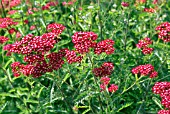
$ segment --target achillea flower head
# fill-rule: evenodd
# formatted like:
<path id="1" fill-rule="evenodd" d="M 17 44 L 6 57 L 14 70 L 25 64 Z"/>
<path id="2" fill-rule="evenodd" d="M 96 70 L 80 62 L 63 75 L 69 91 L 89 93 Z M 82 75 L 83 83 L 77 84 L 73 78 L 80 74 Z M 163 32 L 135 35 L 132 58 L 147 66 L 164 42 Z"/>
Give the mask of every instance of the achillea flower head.
<path id="1" fill-rule="evenodd" d="M 108 89 L 109 92 L 116 92 L 118 90 L 118 86 L 114 84 L 111 84 L 109 88 Z"/>
<path id="2" fill-rule="evenodd" d="M 105 85 L 108 85 L 110 81 L 110 78 L 108 77 L 102 77 L 100 80 L 101 83 Z"/>
<path id="3" fill-rule="evenodd" d="M 169 103 L 170 99 L 170 82 L 156 82 L 154 86 L 152 88 L 153 93 L 158 94 L 159 94 L 162 99 L 162 101 L 161 102 L 163 106 L 169 110 L 170 110 L 170 101 Z M 164 112 L 164 113 L 168 111 L 163 110 L 159 112 L 160 114 Z"/>
<path id="4" fill-rule="evenodd" d="M 2 4 L 3 4 L 5 8 L 10 7 L 11 8 L 17 6 L 21 4 L 21 0 L 2 0 Z"/>
<path id="5" fill-rule="evenodd" d="M 103 63 L 101 67 L 95 68 L 93 70 L 93 74 L 96 76 L 103 77 L 111 75 L 112 72 L 114 67 L 113 63 L 109 62 L 104 62 L 106 63 Z"/>
<path id="6" fill-rule="evenodd" d="M 153 50 L 153 48 L 150 48 L 146 47 L 148 48 L 143 48 L 142 50 L 143 54 L 147 55 L 145 54 L 151 54 Z"/>
<path id="7" fill-rule="evenodd" d="M 0 44 L 2 44 L 8 41 L 9 39 L 9 38 L 2 36 L 0 36 Z"/>
<path id="8" fill-rule="evenodd" d="M 12 34 L 18 31 L 14 28 L 12 28 L 8 30 L 9 34 Z"/>
<path id="9" fill-rule="evenodd" d="M 138 44 L 135 45 L 139 48 L 143 48 L 148 47 L 151 43 L 152 45 L 152 40 L 149 38 L 147 37 L 141 40 L 139 40 Z"/>
<path id="10" fill-rule="evenodd" d="M 28 20 L 24 20 L 24 24 L 28 24 L 30 22 Z"/>
<path id="11" fill-rule="evenodd" d="M 159 109 L 158 114 L 170 114 L 170 110 L 160 110 Z"/>
<path id="12" fill-rule="evenodd" d="M 142 76 L 145 76 L 150 75 L 150 79 L 151 78 L 157 77 L 158 74 L 155 70 L 154 72 L 154 68 L 151 64 L 147 64 L 145 65 L 140 65 L 132 69 L 132 73 L 134 74 L 138 74 Z"/>
<path id="13" fill-rule="evenodd" d="M 144 8 L 143 12 L 144 10 L 144 12 L 155 13 L 157 11 L 155 9 L 151 8 Z"/>
<path id="14" fill-rule="evenodd" d="M 101 41 L 97 43 L 94 50 L 95 54 L 102 54 L 100 53 L 104 52 L 109 55 L 109 54 L 113 54 L 115 49 L 113 48 L 114 42 L 114 41 L 110 39 L 106 39 L 106 40 Z"/>
<path id="15" fill-rule="evenodd" d="M 74 44 L 74 49 L 75 47 L 77 52 L 78 50 L 78 53 L 83 54 L 84 53 L 88 53 L 90 49 L 90 48 L 94 48 L 96 44 L 95 40 L 96 40 L 98 36 L 93 32 L 76 32 L 72 37 L 72 41 Z"/>
<path id="16" fill-rule="evenodd" d="M 57 34 L 55 35 L 60 35 L 63 31 L 65 28 L 66 27 L 61 24 L 53 23 L 50 24 L 48 24 L 46 29 L 47 29 L 48 32 L 51 32 Z"/>
<path id="17" fill-rule="evenodd" d="M 34 25 L 30 26 L 30 30 L 34 30 L 36 27 L 37 26 Z"/>
<path id="18" fill-rule="evenodd" d="M 47 58 L 49 59 L 48 65 L 49 67 L 48 71 L 49 70 L 48 72 L 50 72 L 54 70 L 59 70 L 57 69 L 61 68 L 64 63 L 63 57 L 64 58 L 66 56 L 66 52 L 65 49 L 61 49 L 63 50 L 59 50 L 59 52 L 55 53 L 57 52 L 50 53 L 48 56 L 47 54 Z"/>
<path id="19" fill-rule="evenodd" d="M 158 0 L 153 0 L 153 4 L 157 4 L 158 2 Z"/>
<path id="20" fill-rule="evenodd" d="M 47 4 L 43 6 L 42 5 L 42 10 L 49 10 L 50 8 L 51 7 Z"/>
<path id="21" fill-rule="evenodd" d="M 19 62 L 15 62 L 11 64 L 12 71 L 15 77 L 17 77 L 21 75 L 20 73 L 21 63 Z"/>
<path id="22" fill-rule="evenodd" d="M 64 51 L 66 51 L 66 55 L 65 56 L 67 60 L 68 63 L 71 64 L 77 62 L 82 62 L 80 61 L 84 58 L 81 56 L 77 56 L 75 51 L 71 50 L 73 51 L 71 51 L 67 49 Z"/>
<path id="23" fill-rule="evenodd" d="M 19 24 L 17 23 L 19 22 L 14 22 L 13 19 L 12 19 L 8 17 L 4 18 L 0 18 L 0 28 L 8 28 L 10 26 Z"/>
<path id="24" fill-rule="evenodd" d="M 169 34 L 170 30 L 170 23 L 168 22 L 165 22 L 161 23 L 161 24 L 157 26 L 155 30 L 159 31 L 158 32 L 158 38 L 162 39 L 164 42 L 170 42 L 170 32 Z"/>
<path id="25" fill-rule="evenodd" d="M 151 44 L 152 44 L 152 40 L 149 38 L 147 37 L 141 40 L 139 40 L 138 44 L 136 44 L 137 47 L 142 49 L 143 54 L 147 55 L 145 54 L 151 54 L 153 50 L 153 48 L 151 48 L 147 47 Z"/>
<path id="26" fill-rule="evenodd" d="M 35 36 L 35 37 L 31 34 L 29 34 L 26 36 L 20 41 L 18 41 L 13 44 L 12 45 L 12 49 L 11 47 L 10 52 L 14 52 L 15 53 L 27 55 L 32 53 L 36 53 L 40 54 L 41 53 L 45 53 L 52 49 L 54 47 L 54 43 L 55 44 L 59 41 L 56 39 L 56 35 L 53 33 L 46 33 L 41 36 Z"/>
<path id="27" fill-rule="evenodd" d="M 18 11 L 16 10 L 11 10 L 7 13 L 10 15 L 12 15 L 16 13 Z"/>
<path id="28" fill-rule="evenodd" d="M 24 61 L 28 63 L 27 65 L 22 64 L 18 62 L 14 62 L 11 66 L 13 70 L 12 71 L 14 75 L 15 76 L 17 77 L 21 75 L 22 74 L 24 74 L 26 76 L 31 76 L 35 78 L 39 77 L 46 73 L 47 72 L 52 72 L 53 70 L 57 70 L 62 67 L 62 64 L 64 64 L 64 60 L 63 59 L 65 56 L 66 55 L 65 50 L 59 50 L 59 52 L 55 52 L 51 53 L 46 56 L 47 61 L 45 60 L 45 56 L 40 54 L 38 55 L 39 54 L 34 54 L 28 55 L 24 57 Z"/>
<path id="29" fill-rule="evenodd" d="M 120 4 L 124 7 L 129 7 L 129 3 L 127 2 L 123 2 Z"/>
<path id="30" fill-rule="evenodd" d="M 144 3 L 148 0 L 136 0 L 137 3 Z"/>
<path id="31" fill-rule="evenodd" d="M 22 35 L 18 30 L 16 33 L 16 38 L 21 38 L 22 36 Z"/>

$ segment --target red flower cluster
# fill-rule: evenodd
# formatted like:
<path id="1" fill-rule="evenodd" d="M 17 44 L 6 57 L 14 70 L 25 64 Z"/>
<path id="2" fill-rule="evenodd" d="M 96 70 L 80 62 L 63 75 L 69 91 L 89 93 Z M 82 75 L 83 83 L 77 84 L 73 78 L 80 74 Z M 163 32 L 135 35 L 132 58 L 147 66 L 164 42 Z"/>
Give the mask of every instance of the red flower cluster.
<path id="1" fill-rule="evenodd" d="M 33 11 L 36 12 L 38 11 L 38 9 L 34 7 L 35 8 L 29 8 L 27 12 L 27 15 L 33 14 Z"/>
<path id="2" fill-rule="evenodd" d="M 2 44 L 9 40 L 7 37 L 1 36 L 0 37 L 0 44 Z"/>
<path id="3" fill-rule="evenodd" d="M 42 10 L 49 10 L 50 8 L 50 6 L 54 6 L 58 5 L 58 2 L 53 2 L 51 1 L 46 4 L 47 5 L 42 6 Z"/>
<path id="4" fill-rule="evenodd" d="M 107 62 L 103 63 L 101 67 L 95 68 L 93 70 L 94 75 L 97 76 L 103 77 L 111 75 L 112 72 L 114 67 L 113 65 L 114 64 L 110 62 Z"/>
<path id="5" fill-rule="evenodd" d="M 129 7 L 129 3 L 127 2 L 123 2 L 120 4 L 124 7 Z"/>
<path id="6" fill-rule="evenodd" d="M 8 30 L 9 34 L 12 34 L 18 31 L 14 28 L 12 28 Z"/>
<path id="7" fill-rule="evenodd" d="M 103 52 L 107 53 L 105 54 L 110 54 L 114 53 L 114 47 L 113 49 L 114 41 L 110 39 L 105 39 L 107 40 L 104 40 L 100 42 L 98 42 L 96 46 L 94 51 L 96 55 L 97 54 L 101 54 Z"/>
<path id="8" fill-rule="evenodd" d="M 155 9 L 151 8 L 144 8 L 144 12 L 147 12 L 152 13 L 156 12 Z"/>
<path id="9" fill-rule="evenodd" d="M 61 34 L 62 32 L 65 28 L 62 24 L 52 23 L 53 24 L 48 24 L 46 29 L 47 29 L 48 32 L 51 32 L 56 34 L 57 35 Z"/>
<path id="10" fill-rule="evenodd" d="M 17 25 L 18 23 L 19 22 L 14 22 L 13 19 L 12 19 L 8 17 L 4 18 L 0 18 L 0 28 L 8 28 L 8 26 Z"/>
<path id="11" fill-rule="evenodd" d="M 63 59 L 66 55 L 66 49 L 61 49 L 61 51 L 60 49 L 58 53 L 54 52 L 48 55 L 47 56 L 48 60 L 49 59 L 48 65 L 49 69 L 48 72 L 51 72 L 53 70 L 57 70 L 62 67 L 62 64 L 64 64 L 64 60 Z"/>
<path id="12" fill-rule="evenodd" d="M 20 76 L 20 72 L 19 69 L 21 64 L 19 63 L 21 62 L 15 62 L 11 64 L 12 71 L 15 77 L 16 75 L 16 77 Z"/>
<path id="13" fill-rule="evenodd" d="M 53 48 L 55 43 L 57 43 L 58 42 L 55 34 L 53 33 L 46 33 L 41 36 L 35 36 L 35 37 L 31 34 L 29 34 L 26 36 L 20 41 L 18 41 L 13 44 L 12 43 L 12 48 L 8 51 L 20 54 L 24 54 L 28 55 L 29 54 L 34 53 L 38 54 L 47 52 Z"/>
<path id="14" fill-rule="evenodd" d="M 12 15 L 16 13 L 18 11 L 16 10 L 11 10 L 7 13 L 10 15 Z"/>
<path id="15" fill-rule="evenodd" d="M 170 114 L 170 110 L 160 110 L 159 109 L 158 114 Z"/>
<path id="16" fill-rule="evenodd" d="M 64 64 L 64 62 L 63 57 L 64 57 L 66 53 L 65 54 L 65 50 L 60 50 L 58 53 L 54 52 L 55 53 L 51 53 L 46 56 L 47 62 L 44 58 L 44 55 L 29 55 L 24 58 L 24 61 L 29 63 L 26 65 L 22 64 L 18 62 L 15 62 L 11 65 L 14 76 L 16 76 L 16 77 L 21 75 L 22 74 L 26 75 L 27 76 L 33 75 L 31 76 L 35 77 L 38 77 L 46 73 L 47 72 L 52 72 L 54 70 L 59 70 L 57 69 L 61 68 L 62 64 Z"/>
<path id="17" fill-rule="evenodd" d="M 2 3 L 6 9 L 9 5 L 10 8 L 20 5 L 18 4 L 21 4 L 21 0 L 2 0 Z"/>
<path id="18" fill-rule="evenodd" d="M 139 40 L 138 44 L 136 44 L 137 47 L 142 49 L 143 54 L 151 54 L 153 50 L 153 48 L 151 48 L 147 47 L 151 44 L 152 44 L 152 40 L 149 38 L 147 37 L 142 40 Z"/>
<path id="19" fill-rule="evenodd" d="M 47 72 L 51 72 L 60 68 L 61 68 L 62 64 L 64 64 L 63 56 L 64 58 L 66 54 L 66 50 L 60 50 L 57 54 L 56 52 L 52 53 L 49 53 L 49 52 L 54 46 L 58 41 L 58 35 L 64 30 L 64 26 L 60 26 L 57 28 L 59 32 L 57 34 L 52 32 L 46 33 L 40 36 L 35 36 L 31 34 L 29 34 L 24 37 L 23 37 L 21 41 L 16 41 L 15 43 L 4 46 L 4 50 L 7 50 L 9 56 L 12 52 L 25 55 L 24 57 L 24 61 L 28 64 L 26 65 L 22 64 L 18 62 L 14 62 L 11 66 L 14 74 L 14 76 L 18 76 L 21 74 L 23 74 L 27 76 L 31 75 L 34 77 L 38 77 Z M 59 27 L 61 27 L 61 30 L 58 29 L 60 29 Z M 66 55 L 69 56 L 69 55 L 70 54 Z M 74 56 L 73 59 L 75 59 Z M 58 24 L 53 24 L 56 25 Z"/>
<path id="20" fill-rule="evenodd" d="M 170 86 L 170 82 L 156 82 L 152 89 L 152 90 L 155 94 L 159 94 L 161 96 L 162 100 L 161 102 L 163 106 L 169 110 L 169 111 L 165 111 L 164 109 L 164 111 L 160 111 L 160 114 L 163 114 L 163 112 L 170 112 Z"/>
<path id="21" fill-rule="evenodd" d="M 34 30 L 36 27 L 37 26 L 34 25 L 30 26 L 30 30 Z"/>
<path id="22" fill-rule="evenodd" d="M 111 84 L 109 88 L 108 89 L 109 92 L 114 92 L 118 90 L 118 86 L 114 84 Z"/>
<path id="23" fill-rule="evenodd" d="M 110 82 L 110 78 L 106 77 L 102 77 L 100 80 L 102 84 L 100 84 L 101 91 L 105 91 L 107 86 L 108 86 L 109 82 Z M 108 88 L 109 93 L 110 92 L 114 92 L 118 90 L 118 86 L 114 84 L 111 84 Z"/>
<path id="24" fill-rule="evenodd" d="M 76 0 L 72 0 L 68 2 L 62 2 L 63 7 L 64 6 L 68 6 L 74 4 L 75 1 L 76 3 Z"/>
<path id="25" fill-rule="evenodd" d="M 145 76 L 150 75 L 150 78 L 153 78 L 157 77 L 158 74 L 155 70 L 154 72 L 154 68 L 151 64 L 147 64 L 145 65 L 140 65 L 132 69 L 132 73 L 135 74 L 140 74 L 141 76 Z"/>
<path id="26" fill-rule="evenodd" d="M 72 50 L 73 51 L 71 51 L 67 49 L 68 50 L 64 50 L 66 51 L 66 55 L 65 55 L 68 63 L 71 64 L 75 62 L 82 62 L 80 61 L 84 58 L 81 56 L 76 56 L 76 52 Z"/>
<path id="27" fill-rule="evenodd" d="M 158 2 L 158 0 L 153 0 L 153 4 L 157 4 Z"/>
<path id="28" fill-rule="evenodd" d="M 95 33 L 91 32 L 76 32 L 72 37 L 72 42 L 74 43 L 74 47 L 77 49 L 75 50 L 79 52 L 77 53 L 83 54 L 84 53 L 88 53 L 90 48 L 94 48 L 96 44 L 94 41 L 97 39 L 97 35 Z"/>
<path id="29" fill-rule="evenodd" d="M 158 34 L 158 38 L 162 39 L 164 42 L 170 42 L 170 33 L 169 35 L 170 29 L 170 23 L 169 22 L 165 22 L 156 27 L 156 30 L 159 31 Z"/>
<path id="30" fill-rule="evenodd" d="M 108 86 L 109 82 L 110 82 L 110 78 L 106 77 L 103 77 L 100 79 L 101 83 L 100 85 L 101 91 L 105 91 L 107 86 Z M 110 92 L 114 92 L 118 90 L 118 86 L 114 84 L 111 84 L 108 88 L 109 93 Z"/>

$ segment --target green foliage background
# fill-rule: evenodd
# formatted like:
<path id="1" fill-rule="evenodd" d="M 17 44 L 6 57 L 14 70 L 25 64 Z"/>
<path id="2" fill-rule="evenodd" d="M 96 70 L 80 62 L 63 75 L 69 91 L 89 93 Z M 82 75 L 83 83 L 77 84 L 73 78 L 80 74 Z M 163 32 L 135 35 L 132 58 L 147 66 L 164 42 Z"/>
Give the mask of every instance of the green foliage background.
<path id="1" fill-rule="evenodd" d="M 71 114 L 76 113 L 89 114 L 93 113 L 114 114 L 155 114 L 159 110 L 163 109 L 159 95 L 153 94 L 151 89 L 155 82 L 162 81 L 170 81 L 170 44 L 158 39 L 157 32 L 154 28 L 163 22 L 170 21 L 170 1 L 161 1 L 157 6 L 156 4 L 157 9 L 155 13 L 151 13 L 143 12 L 143 7 L 152 8 L 156 6 L 152 4 L 152 0 L 142 4 L 134 5 L 136 1 L 130 0 L 124 0 L 131 5 L 128 7 L 121 7 L 121 0 L 79 0 L 70 6 L 63 6 L 60 0 L 58 5 L 49 9 L 51 10 L 40 10 L 31 15 L 25 15 L 29 7 L 33 7 L 40 8 L 47 3 L 47 0 L 30 0 L 32 4 L 26 4 L 25 1 L 20 5 L 11 9 L 20 11 L 13 15 L 7 15 L 20 23 L 15 28 L 22 33 L 23 37 L 31 32 L 35 35 L 41 35 L 46 32 L 46 25 L 53 22 L 63 24 L 66 28 L 60 36 L 62 40 L 54 46 L 56 47 L 51 51 L 56 52 L 62 48 L 74 49 L 71 37 L 76 31 L 94 31 L 98 36 L 98 41 L 105 39 L 113 39 L 115 42 L 114 49 L 115 47 L 115 53 L 111 55 L 102 54 L 98 56 L 91 51 L 91 52 L 85 55 L 83 61 L 80 63 L 68 64 L 66 61 L 61 69 L 52 73 L 47 73 L 39 78 L 25 77 L 27 76 L 14 77 L 10 65 L 12 62 L 17 61 L 23 62 L 23 55 L 12 54 L 12 56 L 6 56 L 7 52 L 3 50 L 4 43 L 0 45 L 0 113 L 5 114 L 26 114 L 30 113 L 37 114 Z M 95 78 L 92 72 L 92 68 L 100 66 L 102 63 L 108 61 L 113 62 L 115 67 L 111 77 L 111 82 L 118 85 L 119 89 L 114 93 L 104 92 L 100 92 L 99 83 L 100 85 L 100 79 L 96 78 L 97 83 L 94 83 Z M 154 79 L 151 79 L 147 77 L 143 77 L 138 81 L 136 81 L 135 76 L 131 73 L 131 69 L 142 64 L 152 64 L 158 72 L 158 77 Z M 153 41 L 152 49 L 154 47 L 154 52 L 150 55 L 143 55 L 140 49 L 136 48 L 137 42 L 145 37 L 150 37 Z M 0 35 L 10 37 L 9 33 L 5 29 L 0 29 Z M 11 44 L 18 40 L 13 33 L 11 40 L 6 43 L 7 44 Z M 36 29 L 32 31 L 29 29 L 31 25 L 36 25 Z M 23 24 L 23 20 L 27 19 L 30 21 L 28 25 Z M 2 9 L 1 10 L 2 18 L 4 15 Z M 81 6 L 82 10 L 78 10 Z M 88 59 L 91 58 L 92 62 Z"/>

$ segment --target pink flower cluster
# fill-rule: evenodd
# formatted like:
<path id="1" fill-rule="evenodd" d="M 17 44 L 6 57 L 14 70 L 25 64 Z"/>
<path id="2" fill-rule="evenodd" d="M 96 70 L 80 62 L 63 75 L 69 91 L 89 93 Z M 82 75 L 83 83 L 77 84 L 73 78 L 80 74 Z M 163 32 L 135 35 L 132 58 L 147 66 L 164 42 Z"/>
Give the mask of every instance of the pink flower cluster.
<path id="1" fill-rule="evenodd" d="M 15 10 L 11 10 L 7 13 L 10 15 L 12 15 L 16 13 L 17 12 L 19 11 Z"/>
<path id="2" fill-rule="evenodd" d="M 158 114 L 170 114 L 167 112 L 170 112 L 170 82 L 156 82 L 152 89 L 153 93 L 158 94 L 161 96 L 162 100 L 161 102 L 162 104 L 165 108 L 165 109 L 169 109 L 167 110 L 163 110 L 158 112 Z"/>
<path id="3" fill-rule="evenodd" d="M 100 53 L 105 52 L 106 54 L 110 54 L 114 53 L 114 47 L 113 49 L 114 41 L 110 39 L 108 39 L 98 42 L 94 50 L 95 54 L 102 54 Z"/>
<path id="4" fill-rule="evenodd" d="M 72 42 L 74 43 L 74 47 L 78 53 L 83 54 L 84 53 L 88 53 L 90 48 L 91 48 L 95 47 L 96 43 L 94 42 L 97 38 L 97 35 L 95 33 L 91 32 L 76 32 L 72 37 Z"/>
<path id="5" fill-rule="evenodd" d="M 19 24 L 17 23 L 19 22 L 14 22 L 13 19 L 12 19 L 8 17 L 4 18 L 0 18 L 0 28 L 8 28 L 10 26 Z"/>
<path id="6" fill-rule="evenodd" d="M 54 52 L 56 53 L 51 53 L 46 56 L 46 59 L 48 59 L 48 63 L 47 60 L 46 62 L 43 55 L 30 55 L 27 57 L 25 57 L 25 61 L 26 61 L 30 64 L 25 65 L 18 62 L 15 62 L 11 64 L 13 74 L 17 77 L 21 75 L 22 74 L 26 75 L 27 76 L 33 75 L 31 76 L 36 77 L 38 77 L 46 73 L 47 72 L 52 72 L 53 70 L 57 70 L 63 66 L 61 65 L 65 63 L 64 62 L 63 57 L 65 56 L 65 52 L 64 50 L 60 50 L 58 53 Z"/>
<path id="7" fill-rule="evenodd" d="M 75 4 L 73 3 L 77 1 L 76 0 L 72 0 L 68 2 L 62 2 L 62 5 L 65 6 L 69 6 Z"/>
<path id="8" fill-rule="evenodd" d="M 76 56 L 76 52 L 73 50 L 71 51 L 67 49 L 64 51 L 66 51 L 66 55 L 65 56 L 67 60 L 68 63 L 71 64 L 75 62 L 82 62 L 80 61 L 84 58 L 81 56 Z"/>
<path id="9" fill-rule="evenodd" d="M 150 75 L 150 78 L 154 78 L 157 77 L 158 73 L 154 70 L 154 68 L 151 64 L 148 64 L 144 65 L 140 65 L 132 69 L 132 73 L 134 74 L 138 74 L 142 76 L 145 76 Z"/>
<path id="10" fill-rule="evenodd" d="M 2 44 L 9 40 L 7 37 L 1 36 L 0 37 L 0 44 Z"/>
<path id="11" fill-rule="evenodd" d="M 151 8 L 144 8 L 144 12 L 155 13 L 157 11 L 155 9 Z"/>
<path id="12" fill-rule="evenodd" d="M 46 29 L 47 29 L 48 32 L 51 32 L 56 34 L 57 35 L 61 34 L 62 32 L 65 28 L 62 24 L 54 23 L 50 24 L 48 24 Z"/>
<path id="13" fill-rule="evenodd" d="M 107 86 L 108 86 L 110 82 L 110 78 L 107 77 L 103 77 L 100 79 L 101 83 L 100 85 L 101 91 L 105 91 Z M 118 90 L 118 86 L 114 84 L 111 84 L 108 88 L 109 93 L 110 92 L 114 92 Z"/>
<path id="14" fill-rule="evenodd" d="M 107 53 L 105 54 L 110 54 L 114 53 L 114 47 L 113 49 L 114 41 L 110 39 L 108 39 L 104 40 L 97 43 L 94 41 L 96 40 L 98 36 L 95 33 L 91 32 L 76 32 L 72 37 L 72 41 L 74 44 L 74 49 L 75 47 L 77 52 L 78 50 L 78 53 L 82 54 L 84 53 L 88 53 L 90 49 L 90 48 L 94 49 L 94 53 L 97 54 L 101 54 L 103 52 Z"/>
<path id="15" fill-rule="evenodd" d="M 137 47 L 142 49 L 143 54 L 147 55 L 145 54 L 151 54 L 153 50 L 153 48 L 151 48 L 147 47 L 151 44 L 152 44 L 152 40 L 149 38 L 147 37 L 141 40 L 139 40 L 138 44 L 136 44 Z"/>
<path id="16" fill-rule="evenodd" d="M 54 2 L 50 1 L 51 2 L 46 3 L 46 5 L 42 6 L 42 10 L 49 10 L 51 6 L 55 6 L 58 5 L 58 2 Z"/>
<path id="17" fill-rule="evenodd" d="M 124 7 L 129 7 L 129 3 L 127 2 L 123 2 L 120 4 Z"/>
<path id="18" fill-rule="evenodd" d="M 162 39 L 164 42 L 170 42 L 170 23 L 169 22 L 165 22 L 156 27 L 156 30 L 159 31 L 158 34 L 158 38 Z"/>
<path id="19" fill-rule="evenodd" d="M 2 3 L 6 9 L 9 5 L 10 8 L 20 5 L 18 4 L 21 4 L 21 0 L 2 0 Z"/>
<path id="20" fill-rule="evenodd" d="M 112 72 L 114 67 L 113 63 L 109 62 L 105 62 L 100 66 L 102 67 L 94 68 L 93 70 L 93 74 L 96 76 L 103 77 L 111 75 Z"/>
<path id="21" fill-rule="evenodd" d="M 22 74 L 26 75 L 27 76 L 31 75 L 34 77 L 38 77 L 47 72 L 51 72 L 60 68 L 64 62 L 63 57 L 65 57 L 66 53 L 69 59 L 69 55 L 66 51 L 66 49 L 60 50 L 57 54 L 56 52 L 52 53 L 49 52 L 54 46 L 58 41 L 58 35 L 63 31 L 65 27 L 62 25 L 58 26 L 54 26 L 51 28 L 49 33 L 44 33 L 43 35 L 39 36 L 35 36 L 31 34 L 29 34 L 22 38 L 21 41 L 16 41 L 15 43 L 6 45 L 3 49 L 8 51 L 8 53 L 6 54 L 10 55 L 10 53 L 15 53 L 24 55 L 24 62 L 28 63 L 25 65 L 18 62 L 15 62 L 11 65 L 14 76 L 19 76 Z M 53 34 L 53 30 L 55 30 L 59 31 L 56 33 L 56 31 Z"/>
<path id="22" fill-rule="evenodd" d="M 112 72 L 114 67 L 113 64 L 114 63 L 108 62 L 104 62 L 101 67 L 97 68 L 95 68 L 94 67 L 93 72 L 95 76 L 99 76 L 102 78 L 100 80 L 101 84 L 100 85 L 101 91 L 105 91 L 107 86 L 109 85 L 110 81 L 110 78 L 107 76 L 110 76 Z M 110 84 L 109 88 L 108 86 L 108 90 L 110 92 L 114 92 L 118 90 L 118 86 L 114 84 Z"/>
<path id="23" fill-rule="evenodd" d="M 27 12 L 27 16 L 28 15 L 34 14 L 33 13 L 38 11 L 38 9 L 34 7 L 35 8 L 29 8 Z"/>
<path id="24" fill-rule="evenodd" d="M 160 110 L 159 109 L 158 114 L 170 114 L 170 110 Z"/>
<path id="25" fill-rule="evenodd" d="M 21 41 L 17 41 L 13 44 L 12 45 L 11 49 L 8 51 L 20 54 L 25 54 L 27 55 L 33 53 L 40 54 L 40 53 L 42 54 L 47 52 L 53 48 L 55 43 L 59 42 L 58 41 L 55 34 L 53 33 L 46 33 L 41 36 L 34 36 L 31 34 L 29 34 L 22 39 Z"/>

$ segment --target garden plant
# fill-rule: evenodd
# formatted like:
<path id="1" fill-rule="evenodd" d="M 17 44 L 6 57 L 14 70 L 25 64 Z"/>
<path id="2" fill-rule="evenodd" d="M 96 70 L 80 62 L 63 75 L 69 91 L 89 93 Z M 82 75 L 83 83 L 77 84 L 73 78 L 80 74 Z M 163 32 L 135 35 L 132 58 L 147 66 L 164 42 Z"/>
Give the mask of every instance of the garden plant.
<path id="1" fill-rule="evenodd" d="M 170 0 L 78 0 L 0 0 L 0 113 L 3 114 L 170 114 Z"/>

